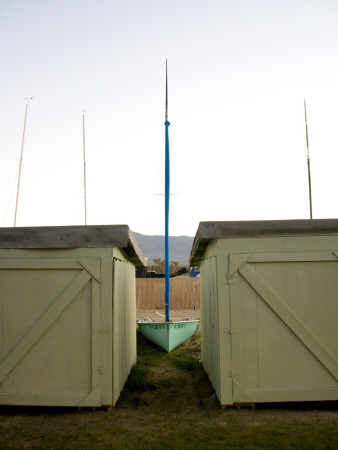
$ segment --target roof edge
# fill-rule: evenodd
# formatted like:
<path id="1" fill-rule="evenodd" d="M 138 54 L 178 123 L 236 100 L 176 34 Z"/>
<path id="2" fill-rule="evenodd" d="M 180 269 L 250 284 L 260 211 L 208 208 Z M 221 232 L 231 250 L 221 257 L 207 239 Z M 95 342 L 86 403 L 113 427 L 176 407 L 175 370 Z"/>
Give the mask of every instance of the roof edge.
<path id="1" fill-rule="evenodd" d="M 135 265 L 145 266 L 145 260 L 134 236 L 128 225 L 97 225 L 83 226 L 77 225 L 75 226 L 58 226 L 36 227 L 20 227 L 0 228 L 0 248 L 13 249 L 31 249 L 35 248 L 44 249 L 88 248 L 113 247 L 124 248 Z"/>
<path id="2" fill-rule="evenodd" d="M 319 235 L 338 234 L 338 219 L 334 218 L 332 219 L 307 219 L 285 220 L 240 221 L 228 221 L 200 222 L 199 226 L 194 239 L 190 257 L 190 265 L 196 265 L 201 261 L 206 247 L 211 239 L 225 239 L 245 237 L 289 236 L 304 235 Z"/>

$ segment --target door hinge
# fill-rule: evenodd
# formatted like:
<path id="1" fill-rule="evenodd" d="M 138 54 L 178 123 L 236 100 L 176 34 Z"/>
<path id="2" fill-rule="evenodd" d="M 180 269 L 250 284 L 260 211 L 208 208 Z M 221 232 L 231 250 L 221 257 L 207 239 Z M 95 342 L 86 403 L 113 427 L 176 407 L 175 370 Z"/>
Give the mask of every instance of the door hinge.
<path id="1" fill-rule="evenodd" d="M 234 277 L 232 278 L 230 278 L 225 280 L 221 282 L 222 284 L 229 285 L 229 286 L 233 284 L 237 283 L 237 279 Z"/>

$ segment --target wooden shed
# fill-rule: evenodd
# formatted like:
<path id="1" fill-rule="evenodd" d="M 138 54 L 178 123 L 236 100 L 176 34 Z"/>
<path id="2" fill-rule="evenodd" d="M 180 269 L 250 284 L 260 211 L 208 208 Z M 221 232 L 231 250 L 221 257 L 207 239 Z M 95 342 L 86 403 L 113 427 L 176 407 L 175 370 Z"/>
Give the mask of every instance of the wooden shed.
<path id="1" fill-rule="evenodd" d="M 0 228 L 0 404 L 64 406 L 111 406 L 115 404 L 133 365 L 136 361 L 136 333 L 135 266 L 143 265 L 143 256 L 127 224 L 126 225 L 86 226 L 7 228 Z"/>
<path id="2" fill-rule="evenodd" d="M 221 405 L 267 402 L 338 400 L 338 219 L 320 220 L 255 221 L 233 222 L 201 222 L 194 240 L 191 256 L 191 265 L 201 265 L 201 356 L 203 365 L 214 387 Z"/>

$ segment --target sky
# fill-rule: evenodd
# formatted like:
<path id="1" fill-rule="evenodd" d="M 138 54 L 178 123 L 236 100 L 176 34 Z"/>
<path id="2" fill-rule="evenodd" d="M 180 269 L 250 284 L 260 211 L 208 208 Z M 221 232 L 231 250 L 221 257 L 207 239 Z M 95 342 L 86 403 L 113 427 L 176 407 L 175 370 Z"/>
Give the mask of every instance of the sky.
<path id="1" fill-rule="evenodd" d="M 338 140 L 338 0 L 237 0 L 173 0 L 166 3 L 154 0 L 0 0 L 0 227 L 13 227 L 26 104 L 29 97 L 21 174 L 16 226 L 84 225 L 84 196 L 83 113 L 85 117 L 85 137 L 87 192 L 87 225 L 126 224 L 134 231 L 144 234 L 164 234 L 164 155 L 165 61 L 168 60 L 171 179 L 170 215 L 170 235 L 195 235 L 200 221 L 309 219 L 307 155 L 304 113 L 304 97 L 306 102 L 311 170 L 313 218 L 338 218 Z"/>

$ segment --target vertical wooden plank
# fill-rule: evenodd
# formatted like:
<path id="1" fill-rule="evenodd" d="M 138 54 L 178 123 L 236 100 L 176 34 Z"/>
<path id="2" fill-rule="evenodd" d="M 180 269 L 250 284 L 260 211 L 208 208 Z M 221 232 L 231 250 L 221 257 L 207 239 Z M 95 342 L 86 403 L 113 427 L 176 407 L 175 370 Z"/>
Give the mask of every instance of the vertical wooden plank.
<path id="1" fill-rule="evenodd" d="M 123 364 L 124 340 L 124 336 L 121 332 L 124 326 L 123 307 L 124 276 L 123 269 L 123 263 L 114 257 L 113 262 L 114 283 L 113 281 L 113 353 L 112 351 L 113 359 L 112 363 L 113 365 L 112 395 L 113 406 L 115 404 L 119 396 L 123 369 L 122 364 Z"/>
<path id="2" fill-rule="evenodd" d="M 135 266 L 129 262 L 127 267 L 128 269 L 128 298 L 126 320 L 128 333 L 127 358 L 127 368 L 128 376 L 131 366 L 136 363 L 137 357 L 136 334 L 136 289 Z"/>
<path id="3" fill-rule="evenodd" d="M 231 330 L 232 324 L 231 320 L 230 285 L 233 281 L 229 277 L 229 259 L 227 255 L 218 251 L 217 257 L 215 259 L 216 265 L 215 269 L 217 273 L 217 296 L 218 312 L 217 316 L 218 320 L 218 327 L 219 331 L 218 344 L 219 372 L 220 382 L 220 400 L 222 404 L 231 404 L 233 396 L 232 374 L 229 369 L 232 363 L 232 347 L 231 349 L 232 337 Z M 217 241 L 217 246 L 220 244 Z"/>
<path id="4" fill-rule="evenodd" d="M 112 251 L 109 247 L 108 249 L 101 249 L 101 283 L 97 289 L 100 289 L 100 336 L 100 353 L 101 357 L 100 366 L 102 367 L 101 384 L 101 404 L 107 406 L 112 405 L 112 388 L 114 367 L 113 364 L 112 348 L 114 344 L 113 331 L 113 274 Z"/>
<path id="5" fill-rule="evenodd" d="M 3 311 L 4 296 L 3 294 L 4 288 L 3 284 L 4 284 L 3 272 L 4 271 L 0 270 L 0 362 L 3 358 Z"/>
<path id="6" fill-rule="evenodd" d="M 240 401 L 238 398 L 239 393 L 237 388 L 242 385 L 241 374 L 241 361 L 242 357 L 241 352 L 241 320 L 240 316 L 241 310 L 240 305 L 239 286 L 238 273 L 233 274 L 230 286 L 230 315 L 231 323 L 230 327 L 231 345 L 231 365 L 230 370 L 233 383 L 232 402 L 228 403 L 229 404 Z"/>
<path id="7" fill-rule="evenodd" d="M 205 369 L 219 397 L 221 396 L 220 367 L 220 362 L 219 353 L 220 349 L 219 336 L 219 314 L 218 293 L 216 257 L 213 256 L 203 261 L 201 265 L 201 271 L 203 279 L 202 289 L 201 314 L 201 358 Z"/>
<path id="8" fill-rule="evenodd" d="M 103 370 L 101 362 L 101 349 L 100 334 L 102 333 L 100 319 L 100 285 L 96 280 L 92 278 L 92 391 L 98 386 L 100 386 L 101 373 Z"/>

